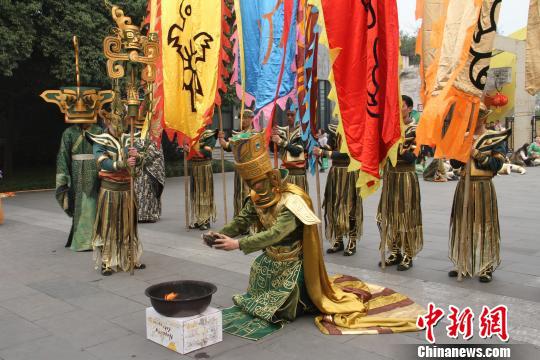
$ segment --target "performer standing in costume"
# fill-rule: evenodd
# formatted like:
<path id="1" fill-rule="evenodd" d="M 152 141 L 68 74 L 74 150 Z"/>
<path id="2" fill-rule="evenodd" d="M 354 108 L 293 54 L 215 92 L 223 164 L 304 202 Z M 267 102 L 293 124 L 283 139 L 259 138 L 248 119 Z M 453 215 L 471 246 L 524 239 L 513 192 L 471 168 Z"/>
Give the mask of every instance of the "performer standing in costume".
<path id="1" fill-rule="evenodd" d="M 320 221 L 314 213 L 309 195 L 297 186 L 286 182 L 287 169 L 272 169 L 263 133 L 252 134 L 244 133 L 232 138 L 232 144 L 237 170 L 252 190 L 241 212 L 233 220 L 217 233 L 211 232 L 205 235 L 214 238 L 213 247 L 227 251 L 239 249 L 247 254 L 263 250 L 252 265 L 249 286 L 246 294 L 233 296 L 233 300 L 236 306 L 223 311 L 224 330 L 229 333 L 256 340 L 278 329 L 285 323 L 293 320 L 305 311 L 319 310 L 323 315 L 316 318 L 316 324 L 324 333 L 369 333 L 390 332 L 416 331 L 416 317 L 425 311 L 409 299 L 388 289 L 374 288 L 352 277 L 339 275 L 329 278 L 325 268 L 317 227 Z M 253 223 L 258 223 L 260 231 L 237 240 L 232 238 L 246 232 Z M 394 294 L 391 296 L 377 296 L 381 293 Z"/>
<path id="2" fill-rule="evenodd" d="M 102 129 L 95 124 L 81 124 L 79 125 L 72 125 L 63 132 L 59 151 L 57 157 L 56 182 L 56 199 L 68 216 L 72 217 L 72 225 L 66 246 L 75 251 L 85 251 L 92 250 L 93 229 L 96 213 L 96 208 L 99 186 L 98 172 L 92 150 L 92 144 L 86 137 L 87 132 L 97 135 L 102 133 Z"/>
<path id="3" fill-rule="evenodd" d="M 214 200 L 214 190 L 212 164 L 212 153 L 216 143 L 216 130 L 206 129 L 202 134 L 195 148 L 196 154 L 189 160 L 191 199 L 191 211 L 190 228 L 193 229 L 207 230 L 210 226 L 210 221 L 215 222 L 216 214 L 216 208 Z M 185 147 L 186 153 L 190 149 Z"/>
<path id="4" fill-rule="evenodd" d="M 97 135 L 87 133 L 88 138 L 93 142 L 93 151 L 99 172 L 101 183 L 97 208 L 97 214 L 94 226 L 93 244 L 96 266 L 104 276 L 109 276 L 115 271 L 129 271 L 131 264 L 131 244 L 135 250 L 135 257 L 134 261 L 136 269 L 144 269 L 145 265 L 140 263 L 140 258 L 142 254 L 142 245 L 138 239 L 136 215 L 133 217 L 134 239 L 130 235 L 130 213 L 136 210 L 134 204 L 135 200 L 130 198 L 130 171 L 134 172 L 138 162 L 139 154 L 133 146 L 128 149 L 130 135 L 125 132 L 122 109 L 122 104 L 113 104 L 113 111 L 105 116 L 107 129 L 103 134 Z"/>
<path id="5" fill-rule="evenodd" d="M 344 250 L 343 256 L 350 256 L 355 254 L 356 250 L 356 242 L 361 237 L 363 224 L 363 213 L 362 200 L 360 194 L 360 189 L 355 186 L 359 175 L 359 171 L 347 172 L 350 161 L 348 154 L 340 152 L 341 142 L 341 136 L 337 131 L 337 124 L 330 124 L 328 129 L 330 135 L 329 140 L 325 148 L 314 147 L 313 153 L 318 157 L 326 157 L 332 160 L 332 165 L 329 172 L 325 189 L 323 205 L 325 212 L 325 231 L 327 239 L 330 241 L 331 246 L 327 251 L 329 254 Z M 348 237 L 348 241 L 346 249 L 344 249 L 343 237 Z"/>
<path id="6" fill-rule="evenodd" d="M 141 156 L 142 160 L 141 168 L 135 180 L 135 191 L 137 199 L 138 211 L 138 222 L 157 222 L 161 215 L 161 195 L 164 189 L 165 175 L 164 157 L 162 149 L 149 139 L 135 138 L 135 147 Z"/>
<path id="7" fill-rule="evenodd" d="M 449 272 L 449 277 L 458 277 L 458 268 L 461 268 L 463 276 L 478 276 L 480 282 L 491 282 L 494 271 L 500 263 L 500 233 L 498 213 L 497 197 L 492 179 L 502 167 L 505 161 L 505 144 L 510 134 L 510 130 L 500 131 L 486 131 L 485 122 L 489 113 L 482 103 L 473 143 L 473 149 L 471 153 L 470 191 L 466 216 L 463 218 L 466 177 L 463 170 L 454 197 L 450 225 L 449 257 L 454 264 L 456 269 Z M 452 167 L 457 168 L 463 168 L 464 164 L 452 159 Z M 462 238 L 461 227 L 466 226 L 466 237 Z M 465 218 L 466 224 L 462 223 Z"/>
<path id="8" fill-rule="evenodd" d="M 288 126 L 285 127 L 275 126 L 272 137 L 272 141 L 277 144 L 282 154 L 282 167 L 289 171 L 288 182 L 298 186 L 308 193 L 309 193 L 308 184 L 306 174 L 306 159 L 304 149 L 304 145 L 301 138 L 301 130 L 299 125 L 295 127 L 295 120 L 296 112 L 292 110 L 288 110 L 286 114 L 287 118 Z"/>
<path id="9" fill-rule="evenodd" d="M 134 146 L 137 150 L 142 160 L 140 170 L 135 180 L 135 191 L 137 199 L 138 211 L 138 222 L 157 222 L 161 215 L 161 195 L 163 191 L 165 179 L 165 171 L 163 151 L 156 143 L 149 139 L 144 139 L 139 137 L 135 139 Z"/>
<path id="10" fill-rule="evenodd" d="M 250 190 L 238 173 L 238 172 L 235 168 L 234 175 L 234 216 L 238 215 L 243 206 L 244 201 L 249 195 Z M 233 136 L 239 134 L 243 132 L 251 132 L 253 123 L 254 114 L 252 110 L 246 109 L 243 114 L 240 130 L 238 131 L 233 131 Z M 232 150 L 230 142 L 224 139 L 224 132 L 219 132 L 218 137 L 219 141 L 224 151 L 231 152 Z"/>
<path id="11" fill-rule="evenodd" d="M 381 236 L 381 241 L 386 241 L 386 246 L 391 252 L 385 261 L 386 266 L 397 265 L 397 271 L 405 271 L 413 267 L 413 259 L 423 247 L 423 236 L 420 189 L 415 167 L 416 157 L 414 153 L 416 132 L 416 125 L 411 121 L 410 114 L 412 100 L 407 96 L 403 95 L 402 118 L 409 123 L 405 123 L 405 139 L 398 151 L 397 163 L 395 167 L 388 161 L 383 176 L 383 186 L 377 214 L 377 220 Z M 386 239 L 382 239 L 383 227 L 386 228 Z M 386 213 L 382 214 L 384 202 Z"/>

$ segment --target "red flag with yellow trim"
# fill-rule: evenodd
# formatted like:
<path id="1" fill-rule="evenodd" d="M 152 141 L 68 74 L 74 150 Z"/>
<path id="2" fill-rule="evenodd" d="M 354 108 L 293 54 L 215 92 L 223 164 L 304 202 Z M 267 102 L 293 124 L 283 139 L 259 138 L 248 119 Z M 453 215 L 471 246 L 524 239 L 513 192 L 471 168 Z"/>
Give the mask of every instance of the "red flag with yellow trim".
<path id="1" fill-rule="evenodd" d="M 334 61 L 332 67 L 332 76 L 335 86 L 335 92 L 331 93 L 330 98 L 337 101 L 346 146 L 352 162 L 359 166 L 361 172 L 358 184 L 364 197 L 377 189 L 381 170 L 389 155 L 393 151 L 395 159 L 398 144 L 401 137 L 399 79 L 399 30 L 396 0 L 351 1 L 347 0 L 322 0 L 323 15 L 331 56 Z"/>

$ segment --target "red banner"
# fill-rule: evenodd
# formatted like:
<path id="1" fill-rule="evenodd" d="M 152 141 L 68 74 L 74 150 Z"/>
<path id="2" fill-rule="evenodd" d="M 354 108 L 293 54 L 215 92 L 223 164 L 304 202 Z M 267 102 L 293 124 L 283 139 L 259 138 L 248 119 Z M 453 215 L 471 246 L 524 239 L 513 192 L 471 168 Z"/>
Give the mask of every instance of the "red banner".
<path id="1" fill-rule="evenodd" d="M 361 163 L 361 171 L 367 175 L 366 182 L 367 187 L 374 187 L 380 176 L 380 167 L 385 161 L 391 148 L 397 143 L 401 136 L 398 75 L 399 67 L 399 30 L 396 0 L 364 0 L 360 1 L 344 0 L 322 0 L 323 11 L 330 50 L 339 49 L 339 54 L 333 64 L 333 72 L 341 119 L 350 156 Z"/>

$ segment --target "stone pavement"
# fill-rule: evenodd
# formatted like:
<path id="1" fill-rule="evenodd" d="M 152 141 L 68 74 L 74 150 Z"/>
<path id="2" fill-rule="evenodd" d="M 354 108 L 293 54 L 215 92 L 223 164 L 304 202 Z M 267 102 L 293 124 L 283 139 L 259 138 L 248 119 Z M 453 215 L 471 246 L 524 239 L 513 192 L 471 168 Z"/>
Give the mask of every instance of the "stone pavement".
<path id="1" fill-rule="evenodd" d="M 374 336 L 325 336 L 316 329 L 311 317 L 302 317 L 282 330 L 258 342 L 225 335 L 222 343 L 182 356 L 146 340 L 144 310 L 149 304 L 143 290 L 151 284 L 172 279 L 195 279 L 211 281 L 219 286 L 212 305 L 223 308 L 232 305 L 231 296 L 246 289 L 249 266 L 254 257 L 235 252 L 220 252 L 202 245 L 197 231 L 187 232 L 184 228 L 183 182 L 181 178 L 167 179 L 162 220 L 158 223 L 140 225 L 140 236 L 146 249 L 142 259 L 149 267 L 133 276 L 121 273 L 106 278 L 93 271 L 92 253 L 73 253 L 63 247 L 69 231 L 69 220 L 58 207 L 51 191 L 23 193 L 4 201 L 6 221 L 0 228 L 0 360 L 21 359 L 150 359 L 154 360 L 190 358 L 241 359 L 330 359 L 334 358 L 403 359 L 404 344 L 425 344 L 422 332 Z M 406 294 L 424 306 L 430 301 L 445 309 L 451 304 L 461 307 L 471 306 L 478 318 L 482 306 L 508 305 L 510 342 L 518 345 L 528 358 L 538 358 L 540 353 L 540 250 L 538 216 L 540 168 L 532 168 L 526 176 L 514 175 L 495 178 L 499 201 L 502 236 L 502 262 L 491 284 L 481 284 L 475 279 L 467 279 L 460 284 L 445 275 L 451 267 L 447 254 L 447 237 L 450 208 L 456 183 L 429 183 L 421 181 L 425 245 L 410 271 L 401 274 L 393 268 L 382 271 L 377 267 L 379 238 L 374 219 L 379 193 L 364 202 L 364 233 L 356 256 L 347 258 L 337 253 L 326 257 L 329 272 L 351 274 L 369 282 L 385 285 Z M 445 334 L 445 320 L 434 329 L 439 343 L 452 342 Z M 232 174 L 227 174 L 227 194 L 229 202 L 229 218 L 232 211 Z M 224 219 L 221 202 L 218 198 L 218 221 L 213 228 L 220 228 Z M 468 343 L 499 343 L 497 339 L 481 340 L 475 327 L 475 338 Z M 222 196 L 221 175 L 215 175 L 216 196 Z M 311 193 L 315 201 L 315 181 L 311 178 Z M 324 187 L 325 177 L 323 173 L 320 179 Z"/>

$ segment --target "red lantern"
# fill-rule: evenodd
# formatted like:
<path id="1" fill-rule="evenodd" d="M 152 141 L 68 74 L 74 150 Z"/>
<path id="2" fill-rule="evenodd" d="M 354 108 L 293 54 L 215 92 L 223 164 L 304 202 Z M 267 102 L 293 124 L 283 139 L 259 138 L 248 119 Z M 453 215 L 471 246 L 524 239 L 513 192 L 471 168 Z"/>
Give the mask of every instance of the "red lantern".
<path id="1" fill-rule="evenodd" d="M 497 93 L 496 95 L 492 97 L 491 104 L 496 107 L 499 108 L 499 107 L 503 107 L 508 104 L 508 97 L 505 95 L 498 92 Z"/>

